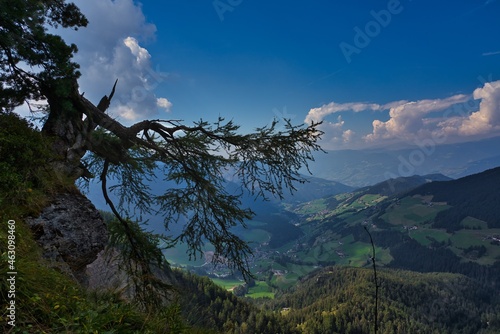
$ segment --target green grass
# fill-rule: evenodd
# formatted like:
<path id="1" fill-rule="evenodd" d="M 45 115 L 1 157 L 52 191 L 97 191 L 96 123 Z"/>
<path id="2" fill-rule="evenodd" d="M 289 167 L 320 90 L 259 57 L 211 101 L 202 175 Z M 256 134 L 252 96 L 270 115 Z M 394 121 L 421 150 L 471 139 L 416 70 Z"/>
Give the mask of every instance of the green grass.
<path id="1" fill-rule="evenodd" d="M 258 281 L 257 280 L 256 285 L 256 286 L 249 288 L 249 291 L 246 297 L 255 298 L 253 299 L 260 298 L 269 298 L 273 299 L 275 295 L 272 291 L 272 289 L 266 282 Z"/>
<path id="2" fill-rule="evenodd" d="M 382 199 L 387 197 L 383 196 L 382 196 L 378 194 L 365 194 L 367 195 L 363 195 L 360 199 L 365 202 L 367 203 L 378 202 L 382 200 Z"/>
<path id="3" fill-rule="evenodd" d="M 178 243 L 175 247 L 164 250 L 163 253 L 165 257 L 169 263 L 174 266 L 201 266 L 205 262 L 203 257 L 199 257 L 195 260 L 196 259 L 189 259 L 188 250 L 188 246 L 182 243 Z"/>
<path id="4" fill-rule="evenodd" d="M 483 241 L 483 238 L 488 234 L 487 230 L 476 231 L 470 230 L 460 230 L 455 233 L 451 238 L 453 245 L 458 248 L 466 248 L 472 246 L 477 246 L 489 244 L 489 241 Z"/>
<path id="5" fill-rule="evenodd" d="M 467 228 L 474 229 L 488 229 L 488 224 L 485 222 L 481 220 L 471 217 L 467 217 L 462 220 L 461 225 Z"/>
<path id="6" fill-rule="evenodd" d="M 362 209 L 366 207 L 372 206 L 378 203 L 387 197 L 376 194 L 367 194 L 362 196 L 349 205 L 348 208 L 361 209 Z"/>
<path id="7" fill-rule="evenodd" d="M 387 210 L 385 214 L 380 217 L 392 225 L 421 225 L 427 221 L 432 220 L 438 212 L 448 209 L 450 206 L 443 204 L 434 204 L 433 206 L 429 206 L 426 204 L 422 204 L 422 197 L 404 197 L 401 201 L 399 205 L 394 204 Z"/>
<path id="8" fill-rule="evenodd" d="M 0 230 L 0 273 L 9 271 L 6 260 L 8 236 L 6 220 L 15 220 L 16 252 L 15 269 L 17 273 L 15 302 L 16 308 L 16 328 L 12 328 L 6 324 L 6 297 L 0 301 L 0 320 L 0 331 L 7 333 L 157 333 L 167 332 L 179 333 L 182 322 L 179 309 L 174 304 L 170 307 L 145 312 L 136 303 L 123 301 L 118 294 L 108 293 L 90 293 L 68 276 L 55 268 L 54 263 L 50 263 L 42 257 L 42 251 L 34 239 L 31 230 L 25 222 L 27 216 L 36 217 L 52 200 L 51 196 L 60 193 L 72 194 L 79 192 L 72 179 L 58 174 L 50 163 L 52 159 L 50 150 L 51 142 L 46 140 L 35 130 L 30 128 L 28 124 L 14 115 L 0 113 L 0 221 L 5 222 Z M 4 278 L 0 283 L 0 295 L 7 296 L 7 282 Z"/>
<path id="9" fill-rule="evenodd" d="M 317 199 L 319 200 L 314 200 L 306 203 L 302 205 L 297 209 L 297 213 L 308 215 L 312 214 L 316 214 L 321 211 L 327 209 L 327 204 L 325 200 L 323 199 Z"/>
<path id="10" fill-rule="evenodd" d="M 350 212 L 345 214 L 340 217 L 342 217 L 344 222 L 351 226 L 354 225 L 358 224 L 365 220 L 367 217 L 365 211 L 359 211 L 361 212 L 354 213 Z"/>
<path id="11" fill-rule="evenodd" d="M 302 265 L 290 263 L 287 266 L 289 273 L 285 276 L 289 279 L 293 279 L 293 278 L 297 279 L 306 275 L 315 269 L 315 265 Z"/>
<path id="12" fill-rule="evenodd" d="M 335 261 L 336 264 L 341 265 L 346 265 L 360 267 L 366 265 L 372 253 L 372 248 L 371 244 L 359 242 L 355 242 L 353 235 L 349 235 L 339 239 L 334 239 L 317 246 L 307 252 L 299 253 L 299 258 L 303 261 L 315 262 L 320 261 Z M 384 248 L 376 247 L 376 254 L 377 260 L 380 265 L 385 265 L 392 261 L 392 257 L 389 250 Z M 313 271 L 314 267 L 310 266 L 308 270 Z M 343 258 L 339 253 L 345 253 Z M 303 273 L 307 271 L 302 268 Z"/>
<path id="13" fill-rule="evenodd" d="M 346 244 L 342 246 L 342 249 L 347 256 L 343 258 L 339 258 L 339 264 L 349 265 L 356 266 L 362 266 L 366 264 L 369 257 L 371 253 L 371 245 L 358 242 L 350 244 Z"/>
<path id="14" fill-rule="evenodd" d="M 231 290 L 237 286 L 244 284 L 246 282 L 238 280 L 234 279 L 228 279 L 214 278 L 210 278 L 215 284 L 227 290 Z"/>
<path id="15" fill-rule="evenodd" d="M 463 256 L 463 250 L 471 246 L 485 246 L 487 250 L 485 255 L 474 261 L 481 265 L 493 265 L 500 257 L 500 246 L 491 244 L 491 240 L 485 238 L 494 235 L 500 235 L 500 229 L 489 229 L 487 230 L 461 230 L 457 232 L 450 238 L 453 246 L 451 249 L 459 256 Z M 464 259 L 464 261 L 472 261 L 469 259 Z"/>
<path id="16" fill-rule="evenodd" d="M 276 286 L 283 290 L 290 288 L 295 285 L 298 277 L 295 275 L 284 275 L 282 276 L 274 275 L 271 280 L 271 283 Z"/>
<path id="17" fill-rule="evenodd" d="M 271 239 L 271 234 L 268 232 L 264 230 L 260 229 L 254 229 L 248 228 L 248 229 L 244 231 L 242 236 L 243 240 L 253 245 L 262 243 L 267 242 Z"/>
<path id="18" fill-rule="evenodd" d="M 414 239 L 422 245 L 427 246 L 431 244 L 434 239 L 438 242 L 446 241 L 450 238 L 450 234 L 443 230 L 420 228 L 416 230 L 409 231 L 409 236 Z"/>

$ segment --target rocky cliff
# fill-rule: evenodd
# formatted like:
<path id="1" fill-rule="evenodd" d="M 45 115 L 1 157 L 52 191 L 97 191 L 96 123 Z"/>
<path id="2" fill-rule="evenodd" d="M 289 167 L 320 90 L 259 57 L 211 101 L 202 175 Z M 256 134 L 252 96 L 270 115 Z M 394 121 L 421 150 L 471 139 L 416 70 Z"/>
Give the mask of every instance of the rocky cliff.
<path id="1" fill-rule="evenodd" d="M 78 281 L 82 286 L 90 290 L 101 291 L 110 291 L 119 294 L 122 298 L 130 300 L 135 298 L 136 294 L 133 282 L 126 271 L 125 261 L 131 261 L 123 257 L 117 249 L 107 247 L 109 234 L 105 223 L 100 213 L 90 201 L 77 191 L 56 195 L 49 205 L 44 209 L 38 217 L 27 220 L 37 242 L 43 250 L 43 257 L 49 260 L 51 265 Z M 166 286 L 171 286 L 175 281 L 169 267 L 161 268 L 153 266 L 152 273 L 157 280 Z M 167 296 L 171 294 L 165 292 Z M 168 298 L 164 299 L 166 303 Z"/>
<path id="2" fill-rule="evenodd" d="M 36 240 L 43 250 L 43 257 L 51 261 L 52 265 L 73 277 L 83 285 L 87 285 L 88 279 L 86 272 L 87 265 L 95 261 L 99 252 L 106 246 L 108 239 L 108 232 L 105 224 L 99 212 L 87 198 L 78 192 L 57 194 L 49 205 L 45 208 L 38 217 L 27 219 Z"/>

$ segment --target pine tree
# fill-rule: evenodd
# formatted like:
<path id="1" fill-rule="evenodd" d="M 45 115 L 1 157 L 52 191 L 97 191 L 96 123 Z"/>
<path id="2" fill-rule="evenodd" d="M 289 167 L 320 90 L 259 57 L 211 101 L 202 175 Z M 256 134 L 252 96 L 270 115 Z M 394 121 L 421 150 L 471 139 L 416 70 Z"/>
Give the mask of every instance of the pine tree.
<path id="1" fill-rule="evenodd" d="M 71 60 L 77 49 L 76 45 L 67 45 L 61 37 L 48 32 L 48 26 L 78 29 L 87 26 L 87 20 L 75 5 L 61 0 L 0 0 L 0 106 L 3 113 L 8 113 L 27 100 L 46 101 L 46 116 L 42 131 L 43 136 L 51 139 L 55 157 L 51 163 L 54 170 L 70 179 L 101 182 L 103 196 L 121 225 L 122 239 L 141 272 L 140 277 L 152 277 L 151 256 L 156 257 L 159 253 L 144 253 L 141 249 L 158 241 L 153 237 L 144 238 L 127 218 L 134 215 L 127 209 L 133 206 L 137 214 L 154 213 L 163 217 L 166 228 L 182 219 L 188 219 L 182 232 L 168 240 L 170 248 L 181 242 L 187 243 L 191 256 L 201 255 L 203 242 L 208 240 L 215 248 L 214 261 L 228 264 L 248 276 L 247 256 L 252 251 L 245 242 L 231 232 L 231 228 L 252 216 L 250 209 L 240 207 L 240 194 L 229 193 L 225 188 L 224 173 L 230 171 L 241 181 L 242 187 L 256 196 L 282 196 L 284 189 L 294 189 L 294 182 L 305 182 L 299 171 L 312 160 L 314 151 L 321 150 L 317 142 L 322 134 L 315 123 L 308 126 L 294 125 L 285 120 L 284 130 L 278 130 L 276 122 L 258 129 L 254 133 L 241 134 L 238 125 L 220 118 L 211 123 L 201 119 L 189 125 L 175 120 L 144 120 L 127 127 L 106 113 L 118 86 L 116 80 L 109 95 L 94 104 L 80 93 L 78 84 L 79 66 Z M 153 194 L 146 182 L 153 181 L 174 181 L 179 187 L 168 188 L 161 194 Z M 107 181 L 111 178 L 120 182 L 113 188 L 119 198 L 119 206 L 112 202 L 108 193 Z"/>

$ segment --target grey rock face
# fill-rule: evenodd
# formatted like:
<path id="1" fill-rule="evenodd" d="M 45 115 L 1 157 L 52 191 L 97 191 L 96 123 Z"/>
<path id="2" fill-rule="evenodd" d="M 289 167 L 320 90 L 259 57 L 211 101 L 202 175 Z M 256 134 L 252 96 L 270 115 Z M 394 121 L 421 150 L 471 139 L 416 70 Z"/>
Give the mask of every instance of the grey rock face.
<path id="1" fill-rule="evenodd" d="M 56 196 L 51 205 L 45 208 L 39 217 L 26 220 L 34 234 L 36 241 L 42 248 L 44 257 L 53 261 L 54 265 L 63 271 L 74 276 L 80 283 L 86 286 L 88 281 L 85 271 L 87 265 L 91 263 L 97 258 L 97 254 L 107 245 L 108 235 L 106 226 L 100 214 L 93 204 L 84 196 L 78 193 L 64 193 Z"/>
<path id="2" fill-rule="evenodd" d="M 131 301 L 137 298 L 135 286 L 132 278 L 130 277 L 125 268 L 127 267 L 124 262 L 129 260 L 124 258 L 117 248 L 107 248 L 98 254 L 97 259 L 92 263 L 88 265 L 86 271 L 88 279 L 88 289 L 96 291 L 106 291 L 118 294 L 122 299 Z M 153 265 L 152 274 L 156 280 L 162 284 L 169 286 L 175 286 L 177 283 L 169 267 L 161 269 Z M 161 299 L 163 304 L 167 305 L 173 297 L 174 291 L 169 289 L 163 290 L 156 290 L 156 296 Z M 132 262 L 131 263 L 132 268 L 137 265 Z M 151 289 L 155 290 L 152 286 Z"/>
<path id="3" fill-rule="evenodd" d="M 133 298 L 133 293 L 129 285 L 130 284 L 128 276 L 122 266 L 122 258 L 119 251 L 115 249 L 109 249 L 107 248 L 99 253 L 96 260 L 87 266 L 86 271 L 88 278 L 88 287 L 90 290 L 103 291 L 109 291 L 121 294 L 124 298 L 129 299 Z"/>

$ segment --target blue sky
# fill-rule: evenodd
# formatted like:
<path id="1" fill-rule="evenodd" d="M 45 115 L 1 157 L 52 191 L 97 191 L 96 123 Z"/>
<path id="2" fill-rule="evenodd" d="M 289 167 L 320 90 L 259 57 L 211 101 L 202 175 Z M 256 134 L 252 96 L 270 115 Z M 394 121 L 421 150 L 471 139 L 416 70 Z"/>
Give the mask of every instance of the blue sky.
<path id="1" fill-rule="evenodd" d="M 376 146 L 413 145 L 426 140 L 442 143 L 469 141 L 500 134 L 500 1 L 489 0 L 444 2 L 418 1 L 287 1 L 212 0 L 182 1 L 76 0 L 90 22 L 89 27 L 75 32 L 62 32 L 66 39 L 77 44 L 80 50 L 75 60 L 82 65 L 81 90 L 94 101 L 108 93 L 115 78 L 119 78 L 118 92 L 111 112 L 128 125 L 143 118 L 182 119 L 188 123 L 200 119 L 215 121 L 220 115 L 241 125 L 244 132 L 272 122 L 273 117 L 286 117 L 297 123 L 322 120 L 325 133 L 322 145 L 327 149 L 364 148 Z"/>

